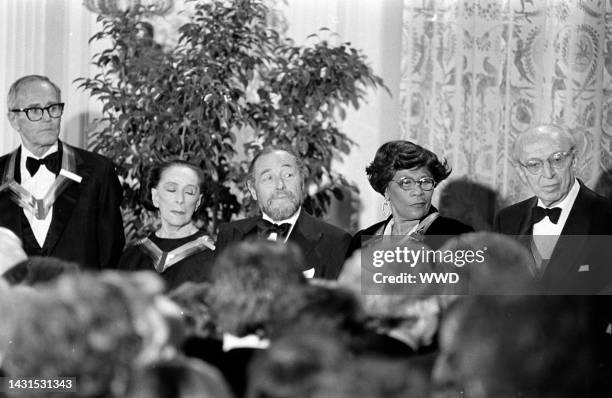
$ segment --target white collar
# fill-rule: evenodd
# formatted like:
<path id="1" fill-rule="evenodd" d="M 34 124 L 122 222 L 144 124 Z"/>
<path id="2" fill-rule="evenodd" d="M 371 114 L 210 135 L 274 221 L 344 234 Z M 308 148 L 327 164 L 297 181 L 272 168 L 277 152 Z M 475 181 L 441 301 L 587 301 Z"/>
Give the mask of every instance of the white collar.
<path id="1" fill-rule="evenodd" d="M 223 333 L 223 344 L 222 348 L 224 352 L 239 348 L 244 348 L 265 349 L 269 347 L 270 343 L 269 339 L 263 339 L 256 335 L 252 334 L 240 337 L 227 333 Z"/>
<path id="2" fill-rule="evenodd" d="M 58 151 L 58 143 L 56 140 L 56 143 L 49 148 L 43 155 L 39 157 L 35 155 L 28 149 L 22 143 L 21 148 L 22 149 L 21 162 L 23 163 L 27 157 L 31 157 L 35 159 L 41 159 L 49 155 Z"/>
<path id="3" fill-rule="evenodd" d="M 576 178 L 572 187 L 565 198 L 559 203 L 553 206 L 546 206 L 539 197 L 537 205 L 544 208 L 551 208 L 557 207 L 561 208 L 563 214 L 570 211 L 574 203 L 579 192 L 580 186 Z"/>
<path id="4" fill-rule="evenodd" d="M 296 212 L 290 217 L 286 219 L 282 220 L 274 220 L 268 215 L 264 212 L 262 210 L 262 218 L 265 220 L 275 224 L 279 224 L 288 223 L 292 226 L 296 223 L 301 211 L 301 205 Z"/>

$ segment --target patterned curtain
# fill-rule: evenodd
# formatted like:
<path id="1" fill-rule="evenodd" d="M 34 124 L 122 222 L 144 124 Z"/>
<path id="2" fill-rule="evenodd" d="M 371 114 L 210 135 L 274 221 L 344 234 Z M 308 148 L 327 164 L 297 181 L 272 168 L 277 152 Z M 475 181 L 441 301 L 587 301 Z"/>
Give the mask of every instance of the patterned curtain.
<path id="1" fill-rule="evenodd" d="M 403 138 L 414 141 L 445 157 L 454 169 L 451 177 L 437 191 L 441 211 L 481 229 L 490 228 L 494 212 L 499 208 L 530 196 L 509 163 L 513 141 L 532 124 L 556 122 L 569 128 L 579 144 L 579 177 L 588 185 L 608 197 L 612 196 L 612 36 L 612 0 L 404 0 L 401 96 Z"/>

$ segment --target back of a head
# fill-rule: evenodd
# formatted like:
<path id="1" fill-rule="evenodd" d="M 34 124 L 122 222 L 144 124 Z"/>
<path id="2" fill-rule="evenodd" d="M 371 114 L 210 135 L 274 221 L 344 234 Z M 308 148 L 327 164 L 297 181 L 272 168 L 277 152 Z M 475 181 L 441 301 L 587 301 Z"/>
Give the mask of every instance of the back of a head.
<path id="1" fill-rule="evenodd" d="M 491 232 L 478 232 L 466 234 L 450 239 L 440 250 L 444 252 L 463 253 L 475 253 L 474 261 L 460 263 L 450 262 L 438 264 L 441 268 L 451 272 L 458 272 L 460 276 L 461 291 L 453 292 L 457 294 L 491 294 L 495 295 L 502 294 L 525 294 L 533 291 L 533 279 L 528 271 L 534 259 L 526 248 L 514 239 L 508 236 Z"/>
<path id="2" fill-rule="evenodd" d="M 279 297 L 272 306 L 272 319 L 270 325 L 270 333 L 273 338 L 289 331 L 304 328 L 311 330 L 318 330 L 334 333 L 347 338 L 360 327 L 364 319 L 364 314 L 359 301 L 352 292 L 340 287 L 333 287 L 314 284 L 296 288 Z"/>
<path id="3" fill-rule="evenodd" d="M 302 255 L 298 247 L 290 243 L 282 244 L 277 242 L 263 241 L 245 241 L 229 247 L 216 260 L 212 274 L 211 300 L 210 304 L 222 331 L 238 335 L 253 333 L 255 329 L 260 328 L 270 319 L 270 306 L 281 295 L 295 287 L 304 285 L 305 281 L 301 272 Z"/>
<path id="4" fill-rule="evenodd" d="M 208 282 L 199 283 L 186 282 L 168 293 L 168 298 L 178 305 L 181 309 L 181 313 L 184 321 L 187 327 L 187 333 L 201 337 L 214 337 L 217 333 L 210 307 L 209 298 L 211 286 Z"/>
<path id="5" fill-rule="evenodd" d="M 346 362 L 348 354 L 343 345 L 331 334 L 308 331 L 305 333 L 303 329 L 293 334 L 288 334 L 277 340 L 266 350 L 261 352 L 251 364 L 249 382 L 247 393 L 247 398 L 309 398 L 319 387 L 325 376 L 330 373 L 336 373 Z"/>
<path id="6" fill-rule="evenodd" d="M 130 386 L 125 398 L 231 398 L 232 396 L 226 383 L 219 372 L 209 365 L 197 360 L 176 359 L 156 362 L 136 371 L 131 381 Z"/>
<path id="7" fill-rule="evenodd" d="M 44 378 L 77 377 L 80 397 L 97 397 L 110 395 L 121 390 L 132 364 L 140 349 L 140 339 L 135 329 L 133 320 L 124 296 L 116 289 L 104 283 L 96 275 L 76 274 L 62 276 L 56 283 L 39 288 L 20 298 L 17 327 L 20 332 L 14 335 L 6 357 L 6 370 L 13 377 L 31 377 Z"/>
<path id="8" fill-rule="evenodd" d="M 479 296 L 456 302 L 443 321 L 441 333 L 441 352 L 434 369 L 434 384 L 446 388 L 458 388 L 470 396 L 578 397 L 587 395 L 596 365 L 592 362 L 594 350 L 590 337 L 588 310 L 584 298 L 575 296 Z"/>
<path id="9" fill-rule="evenodd" d="M 405 361 L 385 359 L 378 357 L 357 357 L 346 364 L 339 372 L 330 374 L 320 383 L 319 388 L 311 397 L 316 398 L 392 398 L 425 397 L 429 396 L 429 385 L 427 373 Z"/>

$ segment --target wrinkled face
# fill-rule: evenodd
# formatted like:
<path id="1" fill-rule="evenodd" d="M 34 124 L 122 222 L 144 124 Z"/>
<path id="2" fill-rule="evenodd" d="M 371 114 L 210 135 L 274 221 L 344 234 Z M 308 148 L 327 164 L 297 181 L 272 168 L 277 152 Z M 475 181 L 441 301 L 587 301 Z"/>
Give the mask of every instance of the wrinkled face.
<path id="1" fill-rule="evenodd" d="M 61 118 L 51 118 L 46 110 L 44 111 L 42 119 L 34 122 L 28 119 L 25 112 L 9 112 L 8 117 L 12 127 L 20 134 L 23 143 L 26 148 L 35 153 L 37 148 L 41 148 L 52 146 L 58 139 L 60 128 Z M 22 86 L 17 94 L 15 103 L 11 109 L 23 109 L 33 107 L 40 107 L 44 108 L 50 105 L 59 103 L 61 101 L 54 87 L 48 83 L 43 81 L 31 81 L 26 83 Z"/>
<path id="2" fill-rule="evenodd" d="M 417 181 L 426 177 L 432 178 L 431 173 L 424 167 L 413 169 L 398 170 L 395 174 L 392 181 L 390 181 L 386 189 L 385 198 L 389 199 L 394 219 L 398 220 L 409 221 L 418 220 L 424 217 L 429 211 L 434 190 L 432 189 L 428 191 L 423 190 L 420 185 L 416 184 L 413 189 L 405 191 L 395 182 L 404 177 Z"/>
<path id="3" fill-rule="evenodd" d="M 162 223 L 174 227 L 182 227 L 192 222 L 192 217 L 194 212 L 200 203 L 202 195 L 199 188 L 198 176 L 195 171 L 188 167 L 180 165 L 174 165 L 163 171 L 157 187 L 151 190 L 153 204 L 159 209 Z"/>
<path id="4" fill-rule="evenodd" d="M 557 204 L 565 198 L 569 192 L 575 180 L 575 170 L 577 161 L 573 153 L 567 160 L 567 164 L 563 167 L 553 167 L 553 163 L 548 159 L 553 159 L 553 155 L 563 152 L 568 152 L 572 149 L 569 141 L 552 130 L 549 134 L 543 134 L 524 139 L 518 154 L 519 163 L 516 167 L 517 172 L 523 183 L 527 184 L 535 195 L 547 206 L 551 206 Z M 524 167 L 531 162 L 538 162 L 542 162 L 542 168 L 538 173 L 533 174 Z"/>
<path id="5" fill-rule="evenodd" d="M 303 183 L 302 176 L 296 161 L 291 154 L 281 150 L 260 156 L 254 165 L 252 178 L 248 183 L 249 190 L 254 199 L 257 200 L 260 209 L 274 220 L 278 221 L 286 219 L 294 215 L 301 205 L 303 197 Z"/>

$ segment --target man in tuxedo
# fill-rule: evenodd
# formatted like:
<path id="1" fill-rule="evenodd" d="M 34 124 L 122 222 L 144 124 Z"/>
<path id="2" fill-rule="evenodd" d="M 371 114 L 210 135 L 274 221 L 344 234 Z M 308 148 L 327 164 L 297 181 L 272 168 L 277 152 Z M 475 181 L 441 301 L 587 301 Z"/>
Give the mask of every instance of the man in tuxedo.
<path id="1" fill-rule="evenodd" d="M 541 125 L 530 129 L 517 138 L 514 148 L 514 161 L 516 170 L 520 178 L 536 196 L 501 210 L 496 218 L 495 231 L 518 236 L 531 251 L 534 260 L 531 270 L 543 293 L 572 294 L 589 294 L 600 293 L 611 279 L 612 271 L 609 260 L 610 248 L 612 244 L 612 207 L 610 201 L 587 188 L 576 176 L 577 150 L 573 136 L 559 125 Z"/>
<path id="2" fill-rule="evenodd" d="M 216 251 L 220 253 L 229 243 L 255 237 L 271 240 L 289 241 L 298 245 L 302 251 L 306 264 L 303 264 L 303 272 L 305 277 L 336 279 L 343 264 L 351 237 L 347 232 L 315 218 L 304 211 L 302 207 L 304 196 L 305 168 L 301 160 L 291 149 L 278 146 L 271 146 L 266 148 L 254 158 L 250 165 L 247 185 L 251 194 L 258 204 L 262 214 L 257 216 L 220 225 Z"/>
<path id="3" fill-rule="evenodd" d="M 114 267 L 124 245 L 124 232 L 119 208 L 122 198 L 122 190 L 111 161 L 99 155 L 66 144 L 58 140 L 64 105 L 61 101 L 60 88 L 45 76 L 29 75 L 16 80 L 10 88 L 8 96 L 8 118 L 13 129 L 20 135 L 22 144 L 14 151 L 0 158 L 0 225 L 13 231 L 22 241 L 25 252 L 31 256 L 52 256 L 77 263 L 87 269 L 100 269 Z"/>

